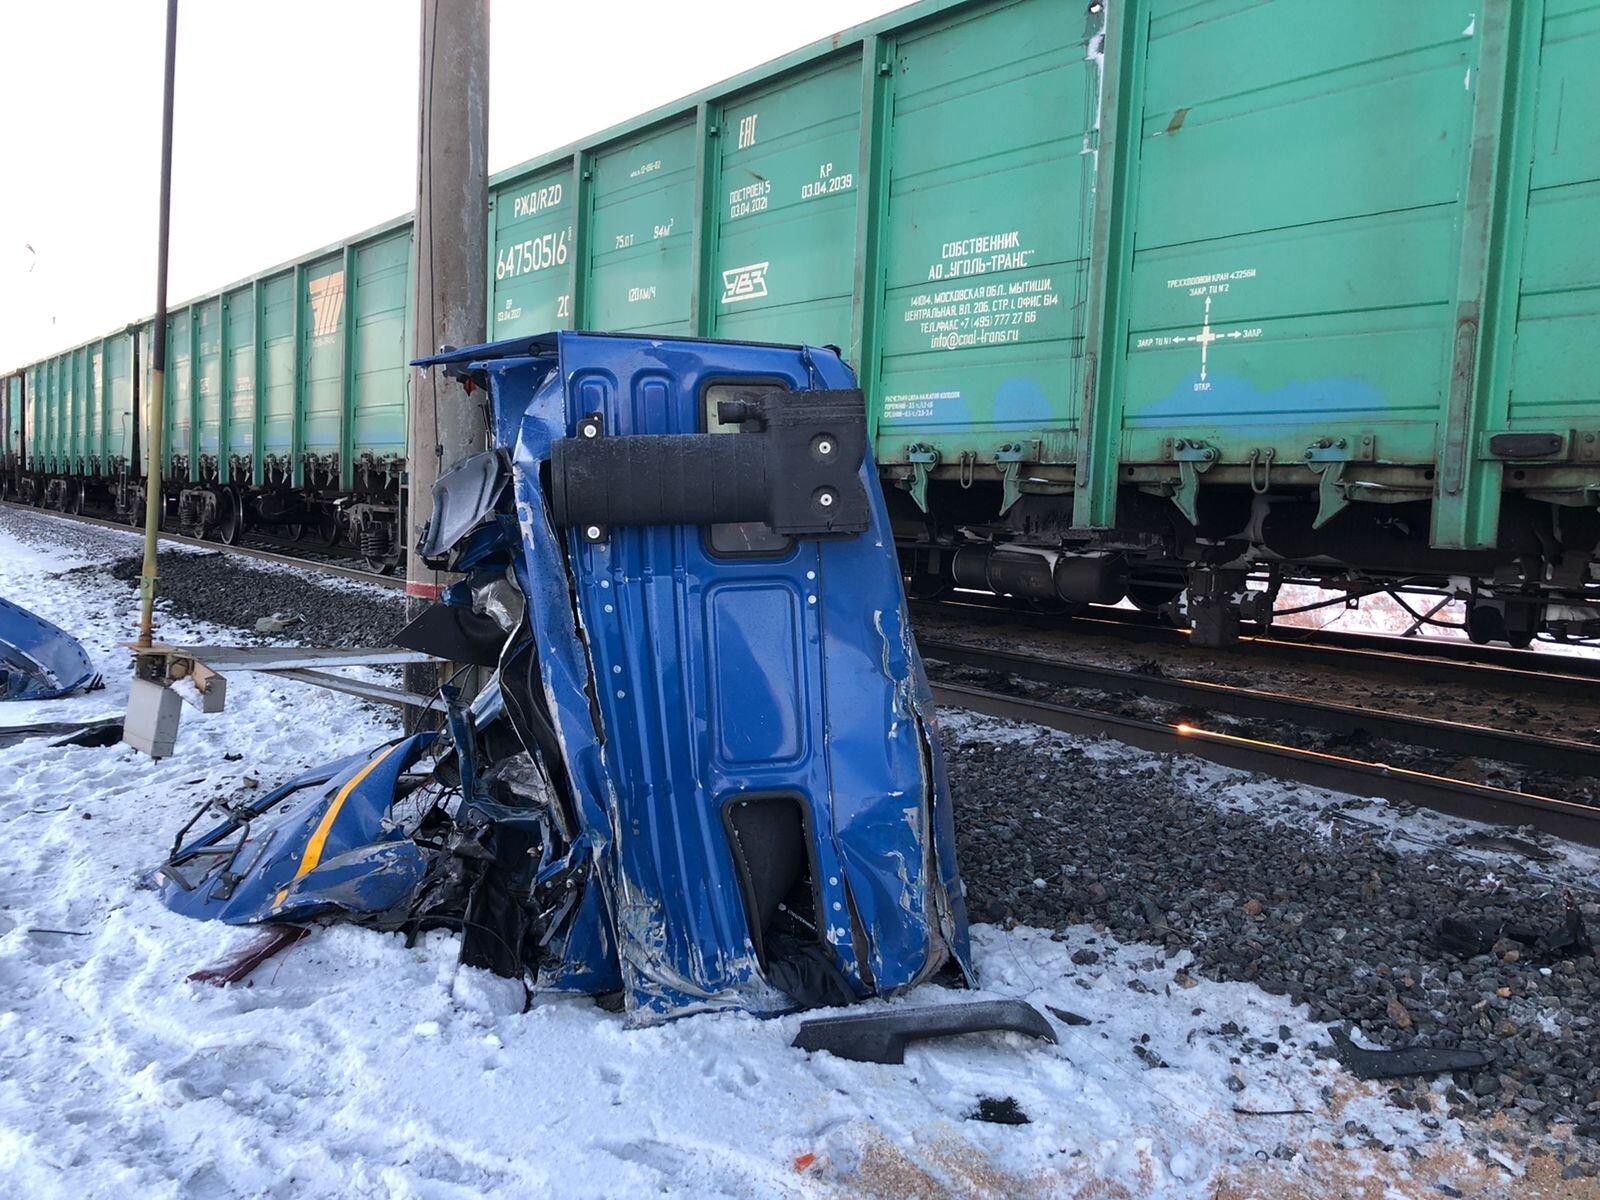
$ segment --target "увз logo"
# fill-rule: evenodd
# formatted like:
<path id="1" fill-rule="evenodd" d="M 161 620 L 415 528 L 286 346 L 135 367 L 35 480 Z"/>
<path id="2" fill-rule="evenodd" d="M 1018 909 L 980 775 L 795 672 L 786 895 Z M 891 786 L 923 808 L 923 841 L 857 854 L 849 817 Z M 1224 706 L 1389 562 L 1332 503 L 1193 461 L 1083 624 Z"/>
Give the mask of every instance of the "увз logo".
<path id="1" fill-rule="evenodd" d="M 344 272 L 340 269 L 320 278 L 309 280 L 307 284 L 307 296 L 312 312 L 312 334 L 317 343 L 339 332 L 345 296 L 345 286 Z"/>
<path id="2" fill-rule="evenodd" d="M 744 266 L 726 269 L 722 272 L 724 288 L 721 304 L 726 305 L 768 296 L 765 278 L 770 262 L 762 262 Z"/>

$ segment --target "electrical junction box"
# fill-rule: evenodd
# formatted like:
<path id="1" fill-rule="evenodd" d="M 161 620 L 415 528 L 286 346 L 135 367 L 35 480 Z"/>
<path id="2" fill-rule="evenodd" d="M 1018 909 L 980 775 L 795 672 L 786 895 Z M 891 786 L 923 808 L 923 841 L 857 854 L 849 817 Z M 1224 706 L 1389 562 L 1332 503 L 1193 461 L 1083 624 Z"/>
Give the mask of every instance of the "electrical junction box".
<path id="1" fill-rule="evenodd" d="M 168 757 L 173 753 L 180 722 L 182 698 L 169 687 L 147 679 L 135 678 L 131 683 L 128 708 L 124 727 L 123 742 L 130 745 L 156 759 Z"/>

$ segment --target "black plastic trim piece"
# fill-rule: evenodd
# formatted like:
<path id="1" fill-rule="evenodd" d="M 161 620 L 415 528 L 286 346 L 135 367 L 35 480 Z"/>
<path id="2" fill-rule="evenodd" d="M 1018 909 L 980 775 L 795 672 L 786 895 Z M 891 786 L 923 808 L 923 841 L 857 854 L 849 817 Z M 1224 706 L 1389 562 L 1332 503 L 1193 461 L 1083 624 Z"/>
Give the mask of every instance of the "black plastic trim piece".
<path id="1" fill-rule="evenodd" d="M 1030 1035 L 1052 1043 L 1059 1042 L 1053 1027 L 1036 1009 L 1021 1000 L 1009 999 L 879 1010 L 875 1012 L 803 1021 L 792 1046 L 809 1052 L 821 1050 L 852 1061 L 894 1064 L 903 1063 L 906 1046 L 914 1040 L 971 1033 L 1006 1031 Z"/>

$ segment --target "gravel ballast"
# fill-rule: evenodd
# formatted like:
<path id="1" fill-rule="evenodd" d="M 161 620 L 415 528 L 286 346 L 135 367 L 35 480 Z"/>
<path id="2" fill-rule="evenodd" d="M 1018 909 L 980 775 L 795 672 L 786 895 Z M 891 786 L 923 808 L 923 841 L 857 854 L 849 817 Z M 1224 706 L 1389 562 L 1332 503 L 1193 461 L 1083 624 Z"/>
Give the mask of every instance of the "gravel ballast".
<path id="1" fill-rule="evenodd" d="M 1600 963 L 1592 953 L 1542 958 L 1530 946 L 1503 938 L 1490 953 L 1461 959 L 1442 947 L 1436 933 L 1444 917 L 1545 928 L 1560 926 L 1569 889 L 1597 926 L 1592 853 L 1523 834 L 1505 844 L 1526 847 L 1533 857 L 1471 848 L 1469 826 L 1424 814 L 1406 814 L 1210 766 L 954 713 L 946 741 L 961 867 L 973 920 L 1056 928 L 1093 922 L 1120 939 L 1153 942 L 1194 955 L 1186 970 L 1214 979 L 1247 981 L 1306 1005 L 1319 1023 L 1356 1030 L 1357 1040 L 1385 1048 L 1417 1044 L 1484 1048 L 1496 1061 L 1486 1070 L 1458 1073 L 1442 1091 L 1448 1113 L 1467 1118 L 1505 1114 L 1533 1135 L 1559 1122 L 1576 1127 L 1573 1173 L 1592 1173 L 1600 1122 Z M 1441 1098 L 1425 1081 L 1400 1081 L 1389 1093 L 1401 1105 L 1438 1104 Z"/>

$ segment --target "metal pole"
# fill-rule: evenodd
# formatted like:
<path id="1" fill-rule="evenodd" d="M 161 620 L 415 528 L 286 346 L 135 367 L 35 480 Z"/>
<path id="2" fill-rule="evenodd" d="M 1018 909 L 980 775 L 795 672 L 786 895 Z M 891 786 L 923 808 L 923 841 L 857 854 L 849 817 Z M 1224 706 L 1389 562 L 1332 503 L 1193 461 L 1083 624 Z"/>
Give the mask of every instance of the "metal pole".
<path id="1" fill-rule="evenodd" d="M 489 0 L 422 0 L 418 143 L 418 187 L 414 226 L 415 304 L 414 358 L 436 353 L 441 347 L 469 345 L 485 340 L 487 317 L 487 145 L 489 49 Z M 413 369 L 409 402 L 406 529 L 408 547 L 414 548 L 432 511 L 432 486 L 442 472 L 486 446 L 487 422 L 484 406 L 460 387 L 431 370 Z M 437 599 L 445 580 L 410 553 L 407 558 L 407 615 L 413 619 Z M 440 684 L 435 668 L 424 666 L 407 668 L 407 690 L 430 695 Z"/>
<path id="2" fill-rule="evenodd" d="M 164 376 L 167 336 L 166 328 L 174 97 L 178 0 L 168 0 L 167 9 L 159 202 L 156 307 L 152 335 L 152 358 L 147 409 L 148 459 L 146 482 L 145 543 L 140 589 L 141 607 L 138 647 L 147 649 L 152 643 L 153 605 L 156 591 L 158 532 L 162 507 L 162 462 L 164 455 Z"/>

